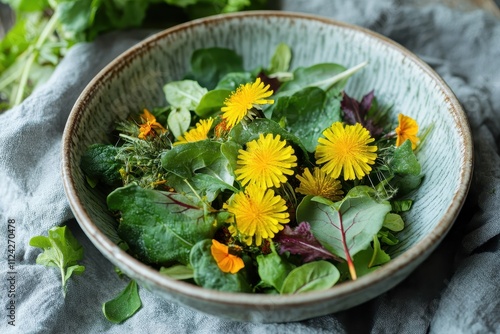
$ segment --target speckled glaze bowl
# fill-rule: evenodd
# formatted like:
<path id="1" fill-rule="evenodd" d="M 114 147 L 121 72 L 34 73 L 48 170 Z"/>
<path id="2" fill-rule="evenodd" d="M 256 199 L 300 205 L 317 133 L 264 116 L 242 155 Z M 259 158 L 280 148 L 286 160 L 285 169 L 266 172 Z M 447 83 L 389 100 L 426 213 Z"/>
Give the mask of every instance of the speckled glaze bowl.
<path id="1" fill-rule="evenodd" d="M 469 188 L 473 165 L 472 143 L 467 119 L 457 99 L 442 79 L 427 65 L 416 56 L 393 41 L 365 29 L 319 17 L 294 13 L 265 11 L 267 12 L 248 12 L 210 17 L 180 25 L 158 33 L 125 52 L 102 70 L 83 92 L 73 108 L 64 132 L 63 157 L 63 174 L 65 190 L 74 214 L 85 233 L 105 257 L 142 285 L 169 300 L 209 314 L 236 320 L 258 322 L 285 322 L 302 320 L 346 309 L 370 300 L 397 285 L 429 256 L 450 229 L 462 206 Z M 79 165 L 80 157 L 90 144 L 104 142 L 117 121 L 126 119 L 130 113 L 165 104 L 162 86 L 167 82 L 181 79 L 187 70 L 191 54 L 196 49 L 215 46 L 231 48 L 243 56 L 245 68 L 250 69 L 259 65 L 266 66 L 276 46 L 280 41 L 289 44 L 293 51 L 293 68 L 324 62 L 336 62 L 349 68 L 366 60 L 370 64 L 350 79 L 346 90 L 351 96 L 360 97 L 374 88 L 380 103 L 394 105 L 392 111 L 396 116 L 400 111 L 419 121 L 421 129 L 433 127 L 418 155 L 425 178 L 423 184 L 414 197 L 414 206 L 406 216 L 407 228 L 397 236 L 402 241 L 392 251 L 393 260 L 378 270 L 354 281 L 342 283 L 328 290 L 294 295 L 266 295 L 222 292 L 210 290 L 172 279 L 133 258 L 117 246 L 116 222 L 108 211 L 104 195 L 88 187 Z"/>

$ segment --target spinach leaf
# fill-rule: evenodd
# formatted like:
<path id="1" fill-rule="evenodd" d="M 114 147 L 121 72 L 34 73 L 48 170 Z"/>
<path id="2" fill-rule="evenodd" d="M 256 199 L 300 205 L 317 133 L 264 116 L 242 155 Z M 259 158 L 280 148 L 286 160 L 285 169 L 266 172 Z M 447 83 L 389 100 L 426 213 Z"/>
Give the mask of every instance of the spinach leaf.
<path id="1" fill-rule="evenodd" d="M 340 273 L 334 265 L 326 261 L 322 260 L 307 263 L 292 270 L 284 280 L 281 291 L 282 294 L 292 294 L 329 289 L 331 287 L 340 279 Z"/>
<path id="2" fill-rule="evenodd" d="M 226 48 L 212 47 L 213 48 L 199 49 L 193 52 L 191 60 L 191 71 L 187 76 L 187 78 L 192 79 L 200 83 L 200 85 L 210 90 L 214 89 L 219 81 L 227 74 L 233 72 L 239 72 L 243 71 L 243 62 L 242 57 L 238 55 L 235 51 Z"/>
<path id="3" fill-rule="evenodd" d="M 383 223 L 383 227 L 395 232 L 403 231 L 404 227 L 404 222 L 400 215 L 398 214 L 392 213 L 388 213 L 385 218 Z"/>
<path id="4" fill-rule="evenodd" d="M 66 296 L 67 284 L 68 279 L 74 274 L 80 275 L 84 272 L 85 267 L 76 263 L 83 259 L 83 248 L 72 234 L 70 230 L 66 228 L 66 226 L 54 227 L 48 231 L 48 236 L 36 236 L 31 238 L 29 242 L 30 246 L 40 248 L 45 252 L 39 253 L 35 263 L 51 267 L 56 267 L 60 268 L 63 295 Z"/>
<path id="5" fill-rule="evenodd" d="M 270 74 L 281 72 L 285 72 L 289 70 L 292 54 L 290 47 L 284 43 L 279 43 L 271 59 L 269 68 L 267 72 Z"/>
<path id="6" fill-rule="evenodd" d="M 392 259 L 391 258 L 385 251 L 381 249 L 380 242 L 376 234 L 373 238 L 373 252 L 372 257 L 368 265 L 369 268 L 376 266 L 381 265 L 390 261 Z"/>
<path id="7" fill-rule="evenodd" d="M 282 286 L 284 281 L 287 276 L 296 266 L 287 261 L 281 256 L 277 252 L 275 248 L 274 243 L 271 243 L 271 253 L 266 255 L 258 255 L 256 259 L 258 266 L 258 273 L 261 279 L 261 283 L 258 285 L 265 286 L 269 286 L 274 288 L 278 292 L 282 290 Z"/>
<path id="8" fill-rule="evenodd" d="M 120 211 L 122 219 L 118 228 L 119 235 L 128 245 L 131 251 L 140 259 L 148 263 L 162 264 L 172 262 L 177 262 L 183 264 L 189 264 L 189 252 L 197 241 L 212 237 L 218 227 L 226 218 L 227 213 L 209 212 L 197 200 L 178 193 L 156 191 L 142 188 L 133 183 L 125 187 L 118 188 L 108 195 L 107 201 L 109 209 L 115 211 Z"/>
<path id="9" fill-rule="evenodd" d="M 316 147 L 324 129 L 330 126 L 333 122 L 341 120 L 339 94 L 335 97 L 328 96 L 322 89 L 315 87 L 307 87 L 297 92 L 290 96 L 284 96 L 278 99 L 277 104 L 273 110 L 272 120 L 278 121 L 281 119 L 286 119 L 286 129 L 301 140 L 307 151 L 314 152 Z"/>
<path id="10" fill-rule="evenodd" d="M 221 111 L 219 110 L 224 106 L 224 102 L 227 97 L 231 94 L 231 90 L 221 89 L 216 89 L 208 92 L 201 98 L 200 102 L 194 111 L 199 117 L 203 118 L 209 117 Z"/>
<path id="11" fill-rule="evenodd" d="M 395 174 L 397 174 L 418 176 L 421 171 L 421 167 L 412 149 L 411 141 L 406 140 L 403 144 L 395 149 L 393 157 L 391 161 L 391 166 Z"/>
<path id="12" fill-rule="evenodd" d="M 241 85 L 255 81 L 255 76 L 248 72 L 233 72 L 227 74 L 220 80 L 215 88 L 217 90 L 225 90 L 234 91 Z"/>
<path id="13" fill-rule="evenodd" d="M 142 304 L 138 291 L 138 286 L 135 280 L 131 280 L 123 291 L 119 294 L 113 299 L 109 301 L 104 303 L 102 307 L 102 311 L 106 319 L 114 323 L 121 323 L 133 315 L 141 308 Z"/>
<path id="14" fill-rule="evenodd" d="M 211 248 L 212 242 L 210 238 L 205 240 L 202 240 L 195 244 L 191 251 L 190 258 L 191 265 L 194 270 L 194 279 L 197 284 L 205 288 L 233 292 L 251 292 L 251 287 L 247 280 L 245 270 L 243 269 L 234 274 L 221 272 L 214 258 L 211 253 Z"/>
<path id="15" fill-rule="evenodd" d="M 193 278 L 194 274 L 194 273 L 193 269 L 189 266 L 183 265 L 174 265 L 170 267 L 161 267 L 159 271 L 160 273 L 168 276 L 171 278 L 178 280 L 184 280 Z"/>
<path id="16" fill-rule="evenodd" d="M 93 144 L 85 151 L 81 158 L 80 166 L 86 175 L 91 180 L 95 180 L 94 185 L 98 181 L 110 186 L 117 185 L 121 183 L 121 177 L 119 171 L 123 166 L 122 162 L 116 158 L 118 150 L 115 146 L 103 144 Z"/>

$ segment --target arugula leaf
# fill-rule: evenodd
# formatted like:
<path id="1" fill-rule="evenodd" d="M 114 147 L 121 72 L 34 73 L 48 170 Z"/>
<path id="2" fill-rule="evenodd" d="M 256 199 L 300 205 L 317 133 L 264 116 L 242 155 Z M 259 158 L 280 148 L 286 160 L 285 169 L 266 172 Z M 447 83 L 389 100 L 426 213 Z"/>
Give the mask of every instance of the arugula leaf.
<path id="1" fill-rule="evenodd" d="M 57 267 L 60 269 L 63 295 L 66 296 L 67 282 L 73 273 L 79 275 L 84 272 L 85 267 L 76 263 L 83 259 L 83 248 L 65 225 L 61 227 L 53 227 L 48 232 L 48 236 L 36 236 L 31 238 L 29 242 L 29 246 L 40 248 L 44 250 L 44 252 L 39 254 L 36 260 L 36 263 L 50 267 Z"/>
<path id="2" fill-rule="evenodd" d="M 133 315 L 141 308 L 142 304 L 138 291 L 138 286 L 135 280 L 131 280 L 123 291 L 118 294 L 115 298 L 103 304 L 102 309 L 104 316 L 110 321 L 114 323 L 121 323 Z"/>

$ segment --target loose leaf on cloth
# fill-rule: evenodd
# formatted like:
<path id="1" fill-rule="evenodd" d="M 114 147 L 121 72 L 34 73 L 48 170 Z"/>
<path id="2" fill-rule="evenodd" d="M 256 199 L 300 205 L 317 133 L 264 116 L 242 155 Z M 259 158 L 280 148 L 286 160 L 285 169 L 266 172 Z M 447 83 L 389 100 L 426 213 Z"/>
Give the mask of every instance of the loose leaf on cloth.
<path id="1" fill-rule="evenodd" d="M 386 215 L 391 209 L 390 203 L 386 201 L 376 199 L 373 189 L 367 186 L 358 186 L 351 189 L 342 201 L 334 203 L 323 198 L 319 197 L 306 196 L 299 205 L 297 209 L 297 220 L 310 222 L 311 230 L 317 239 L 326 249 L 347 261 L 350 269 L 352 278 L 355 279 L 357 274 L 353 271 L 352 260 L 352 256 L 369 246 L 373 237 L 380 231 Z"/>
<path id="2" fill-rule="evenodd" d="M 281 255 L 285 252 L 290 252 L 290 254 L 301 254 L 303 262 L 310 262 L 317 259 L 338 259 L 337 257 L 323 247 L 311 232 L 309 222 L 301 222 L 298 226 L 293 229 L 287 225 L 285 225 L 284 229 L 278 233 L 274 239 L 280 246 L 279 251 Z"/>
<path id="3" fill-rule="evenodd" d="M 283 283 L 281 293 L 284 294 L 293 294 L 327 289 L 333 286 L 340 279 L 340 273 L 336 267 L 332 263 L 322 260 L 307 263 L 292 270 L 288 275 Z"/>
<path id="4" fill-rule="evenodd" d="M 60 268 L 63 295 L 66 296 L 67 282 L 73 273 L 79 275 L 84 272 L 85 267 L 76 263 L 83 259 L 83 248 L 74 237 L 71 232 L 65 225 L 61 227 L 53 227 L 48 232 L 48 236 L 36 236 L 31 238 L 29 242 L 30 246 L 40 248 L 44 250 L 44 252 L 39 254 L 35 263 L 47 266 L 56 267 Z"/>
<path id="5" fill-rule="evenodd" d="M 172 262 L 177 262 L 183 264 L 189 264 L 189 253 L 194 244 L 200 240 L 213 237 L 219 223 L 225 220 L 224 213 L 207 212 L 201 203 L 195 199 L 176 193 L 144 189 L 134 184 L 119 188 L 109 194 L 107 199 L 109 210 L 120 211 L 122 218 L 118 230 L 120 237 L 125 241 L 136 256 L 145 262 L 161 264 Z"/>
<path id="6" fill-rule="evenodd" d="M 244 269 L 235 274 L 227 273 L 222 272 L 219 268 L 216 261 L 211 253 L 212 239 L 205 239 L 207 240 L 202 240 L 195 244 L 191 251 L 190 258 L 191 265 L 194 270 L 194 279 L 197 284 L 205 288 L 233 292 L 251 292 L 251 287 L 246 278 L 246 273 Z"/>
<path id="7" fill-rule="evenodd" d="M 116 323 L 121 323 L 133 315 L 141 308 L 142 304 L 138 291 L 138 286 L 135 280 L 131 280 L 123 291 L 117 296 L 113 299 L 109 301 L 104 303 L 102 307 L 102 311 L 105 317 L 110 321 Z"/>

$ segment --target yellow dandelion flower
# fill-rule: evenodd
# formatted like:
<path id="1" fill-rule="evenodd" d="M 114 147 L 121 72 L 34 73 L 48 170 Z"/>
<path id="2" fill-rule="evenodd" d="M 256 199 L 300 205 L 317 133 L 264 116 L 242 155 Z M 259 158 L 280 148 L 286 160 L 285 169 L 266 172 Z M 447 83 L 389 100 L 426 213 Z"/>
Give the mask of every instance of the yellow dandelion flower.
<path id="1" fill-rule="evenodd" d="M 280 140 L 280 134 L 275 137 L 271 134 L 264 135 L 260 133 L 259 139 L 248 142 L 245 150 L 239 150 L 238 160 L 237 162 L 238 166 L 235 172 L 237 181 L 241 181 L 242 185 L 255 184 L 263 188 L 273 187 L 278 187 L 283 183 L 287 181 L 286 175 L 293 175 L 292 167 L 297 166 L 297 158 L 294 154 L 293 148 L 287 144 L 285 140 Z"/>
<path id="2" fill-rule="evenodd" d="M 346 125 L 345 128 L 341 122 L 335 122 L 327 129 L 323 133 L 324 138 L 322 137 L 318 139 L 318 144 L 315 155 L 318 164 L 325 164 L 320 168 L 331 177 L 337 179 L 342 172 L 345 180 L 361 179 L 372 170 L 370 165 L 374 164 L 376 157 L 377 146 L 367 145 L 374 141 L 368 130 L 358 123 L 354 125 Z"/>
<path id="3" fill-rule="evenodd" d="M 210 130 L 214 120 L 213 118 L 204 119 L 199 121 L 194 128 L 186 132 L 177 139 L 179 140 L 173 144 L 175 145 L 184 144 L 190 142 L 194 142 L 203 140 L 208 139 L 208 134 Z"/>
<path id="4" fill-rule="evenodd" d="M 230 200 L 228 204 L 224 204 L 224 208 L 234 215 L 236 228 L 230 229 L 233 232 L 237 232 L 241 233 L 243 241 L 250 245 L 255 241 L 255 245 L 260 246 L 263 239 L 272 238 L 283 228 L 283 224 L 289 223 L 289 215 L 285 200 L 280 196 L 275 194 L 272 189 L 266 189 L 253 184 L 246 187 L 245 190 L 235 194 Z"/>
<path id="5" fill-rule="evenodd" d="M 273 91 L 269 89 L 270 85 L 265 86 L 259 77 L 258 77 L 254 83 L 248 83 L 244 85 L 240 85 L 235 92 L 232 93 L 224 102 L 225 106 L 221 108 L 223 115 L 222 117 L 227 121 L 227 126 L 230 128 L 239 123 L 255 105 L 271 104 L 275 102 L 266 98 L 272 95 Z"/>
<path id="6" fill-rule="evenodd" d="M 215 260 L 220 270 L 227 273 L 235 274 L 244 267 L 244 263 L 242 259 L 236 255 L 230 254 L 228 246 L 221 243 L 216 240 L 212 239 L 211 253 Z"/>
<path id="7" fill-rule="evenodd" d="M 138 138 L 141 139 L 146 139 L 147 135 L 154 134 L 158 132 L 162 133 L 166 131 L 161 124 L 157 122 L 155 116 L 150 113 L 147 109 L 144 109 L 142 114 L 140 116 L 142 123 L 140 126 Z"/>
<path id="8" fill-rule="evenodd" d="M 321 170 L 319 167 L 315 167 L 313 172 L 314 176 L 307 167 L 301 177 L 300 175 L 295 176 L 300 182 L 300 186 L 296 188 L 296 192 L 306 195 L 319 196 L 335 201 L 340 200 L 343 193 L 341 189 L 342 186 L 340 181 L 332 178 Z"/>
<path id="9" fill-rule="evenodd" d="M 397 147 L 401 146 L 407 139 L 411 141 L 413 150 L 415 149 L 419 140 L 417 136 L 418 131 L 419 127 L 416 121 L 412 118 L 404 115 L 400 113 L 398 116 L 399 125 L 396 127 L 395 131 L 397 135 L 396 144 Z"/>

